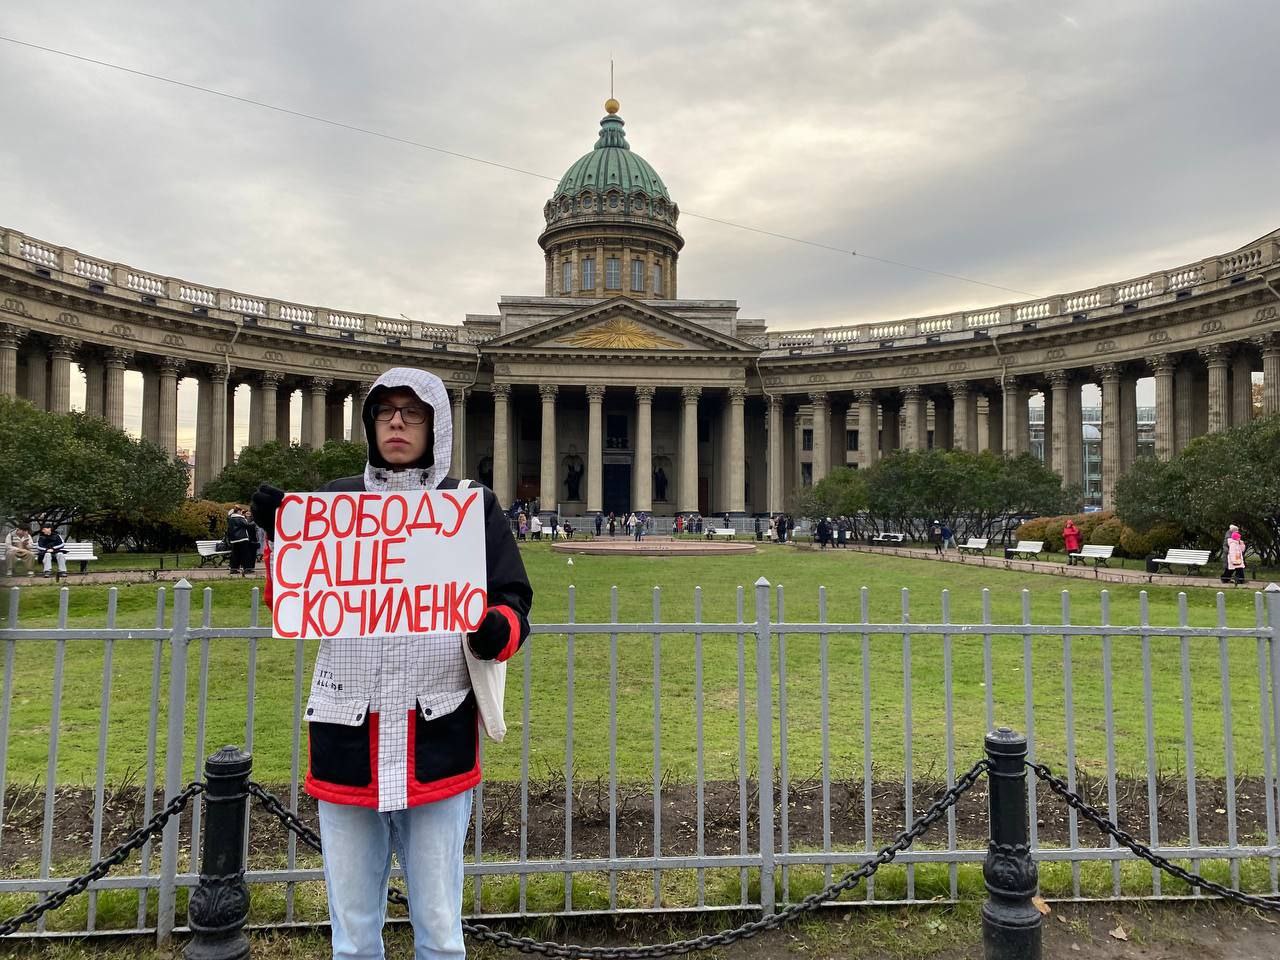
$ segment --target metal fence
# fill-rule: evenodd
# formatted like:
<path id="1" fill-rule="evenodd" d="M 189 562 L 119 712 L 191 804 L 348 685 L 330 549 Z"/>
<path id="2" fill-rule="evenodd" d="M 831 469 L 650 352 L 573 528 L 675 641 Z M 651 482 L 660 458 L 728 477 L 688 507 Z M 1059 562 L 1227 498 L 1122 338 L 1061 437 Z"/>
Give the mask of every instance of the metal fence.
<path id="1" fill-rule="evenodd" d="M 778 909 L 862 860 L 911 821 L 981 753 L 984 732 L 1004 722 L 1027 730 L 1031 762 L 1047 763 L 1162 855 L 1220 867 L 1233 888 L 1277 894 L 1280 695 L 1280 589 L 1237 595 L 1158 596 L 1169 623 L 1151 623 L 1148 593 L 1140 593 L 1132 623 L 1114 623 L 1107 591 L 1074 601 L 1094 623 L 1075 624 L 1068 592 L 1033 605 L 1031 594 L 994 600 L 1017 616 L 994 618 L 992 593 L 892 598 L 893 616 L 868 591 L 784 590 L 762 579 L 704 618 L 702 590 L 677 599 L 656 590 L 621 623 L 619 589 L 609 592 L 609 621 L 578 622 L 575 588 L 568 589 L 564 623 L 538 623 L 508 676 L 508 740 L 481 744 L 487 782 L 477 789 L 466 873 L 470 916 Z M 226 741 L 255 752 L 255 774 L 305 816 L 303 723 L 311 645 L 272 638 L 254 591 L 247 625 L 217 626 L 211 589 L 197 610 L 184 580 L 140 614 L 137 595 L 109 590 L 106 612 L 71 610 L 72 593 L 63 588 L 54 611 L 11 591 L 3 627 L 4 685 L 0 716 L 0 916 L 18 912 L 27 894 L 54 891 L 199 776 L 204 756 Z M 179 891 L 195 884 L 203 809 L 197 797 L 183 821 L 169 820 L 158 852 L 150 846 L 91 887 L 83 913 L 67 913 L 36 934 L 169 931 L 177 927 Z M 1029 778 L 1027 799 L 1033 854 L 1060 894 L 1073 897 L 1198 896 L 1198 889 L 1162 889 L 1160 874 L 1123 869 L 1130 852 L 1081 833 L 1076 813 L 1046 804 Z M 986 851 L 986 820 L 971 824 L 964 803 L 948 811 L 944 832 L 900 854 L 901 871 L 857 891 L 863 903 L 953 900 Z M 322 879 L 318 861 L 300 856 L 292 833 L 272 846 L 259 830 L 252 838 L 247 880 L 280 892 L 266 921 L 288 924 L 322 920 L 297 902 L 301 885 Z M 116 891 L 108 919 L 98 910 L 106 891 Z M 121 919 L 120 892 L 136 898 Z M 663 600 L 683 616 L 664 622 Z M 788 620 L 788 601 L 803 619 Z"/>

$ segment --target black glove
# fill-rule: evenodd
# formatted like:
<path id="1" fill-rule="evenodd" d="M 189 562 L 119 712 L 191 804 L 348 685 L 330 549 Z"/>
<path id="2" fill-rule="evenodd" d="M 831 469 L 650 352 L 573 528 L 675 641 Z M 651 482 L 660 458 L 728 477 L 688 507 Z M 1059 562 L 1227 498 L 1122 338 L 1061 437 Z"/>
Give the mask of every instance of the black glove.
<path id="1" fill-rule="evenodd" d="M 467 634 L 468 644 L 473 654 L 480 660 L 493 660 L 504 650 L 511 638 L 511 624 L 507 617 L 497 608 L 490 607 L 487 611 L 476 631 Z"/>
<path id="2" fill-rule="evenodd" d="M 264 483 L 251 495 L 250 502 L 251 513 L 254 521 L 265 534 L 268 541 L 274 540 L 275 515 L 284 498 L 284 491 Z"/>

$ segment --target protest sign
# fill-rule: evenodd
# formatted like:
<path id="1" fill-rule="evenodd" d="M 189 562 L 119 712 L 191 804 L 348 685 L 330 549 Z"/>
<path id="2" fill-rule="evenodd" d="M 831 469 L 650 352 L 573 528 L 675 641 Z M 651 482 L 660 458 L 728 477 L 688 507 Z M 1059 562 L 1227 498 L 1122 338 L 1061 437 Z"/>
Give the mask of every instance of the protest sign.
<path id="1" fill-rule="evenodd" d="M 373 493 L 287 493 L 278 512 L 271 560 L 274 589 L 273 624 L 275 636 L 302 639 L 372 637 L 427 633 L 468 632 L 477 629 L 487 607 L 484 508 L 481 489 L 468 489 Z"/>

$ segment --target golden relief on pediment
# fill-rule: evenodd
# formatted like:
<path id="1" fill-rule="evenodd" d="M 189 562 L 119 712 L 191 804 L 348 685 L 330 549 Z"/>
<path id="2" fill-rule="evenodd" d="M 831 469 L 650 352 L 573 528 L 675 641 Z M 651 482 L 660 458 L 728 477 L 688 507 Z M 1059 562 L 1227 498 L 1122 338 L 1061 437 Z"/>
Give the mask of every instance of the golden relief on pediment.
<path id="1" fill-rule="evenodd" d="M 562 339 L 559 343 L 570 346 L 611 349 L 637 349 L 680 348 L 685 345 L 680 342 L 660 335 L 632 318 L 616 317 Z"/>

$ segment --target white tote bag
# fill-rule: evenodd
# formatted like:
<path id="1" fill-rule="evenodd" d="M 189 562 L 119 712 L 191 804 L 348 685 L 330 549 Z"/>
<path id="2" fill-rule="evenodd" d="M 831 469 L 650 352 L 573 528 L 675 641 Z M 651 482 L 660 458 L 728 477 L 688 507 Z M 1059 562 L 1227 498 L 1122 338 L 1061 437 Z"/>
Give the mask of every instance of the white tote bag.
<path id="1" fill-rule="evenodd" d="M 478 659 L 472 652 L 464 634 L 463 648 L 472 687 L 481 719 L 486 734 L 492 741 L 501 742 L 504 738 L 507 730 L 503 714 L 505 685 L 507 669 L 506 662 Z"/>
<path id="2" fill-rule="evenodd" d="M 464 633 L 462 637 L 462 645 L 472 688 L 475 695 L 480 718 L 486 734 L 492 741 L 501 742 L 504 738 L 507 730 L 504 718 L 504 700 L 507 665 L 505 661 L 481 660 L 474 655 Z M 470 487 L 472 481 L 464 479 L 459 484 L 460 488 Z"/>

